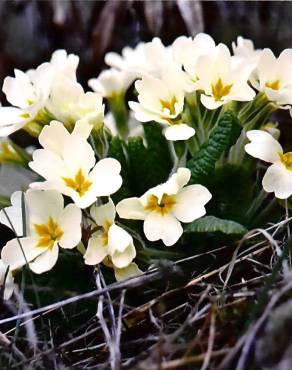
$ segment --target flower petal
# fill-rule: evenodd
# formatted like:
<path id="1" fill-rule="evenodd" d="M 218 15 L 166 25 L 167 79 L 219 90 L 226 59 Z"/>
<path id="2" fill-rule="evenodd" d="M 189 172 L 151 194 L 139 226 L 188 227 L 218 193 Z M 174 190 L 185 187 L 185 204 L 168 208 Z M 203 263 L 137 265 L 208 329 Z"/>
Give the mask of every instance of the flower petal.
<path id="1" fill-rule="evenodd" d="M 142 204 L 139 199 L 140 198 L 134 197 L 132 198 L 128 198 L 121 201 L 116 205 L 116 209 L 119 216 L 119 217 L 127 219 L 140 220 L 144 220 L 146 216 L 146 213 Z"/>
<path id="2" fill-rule="evenodd" d="M 62 152 L 62 156 L 66 167 L 71 174 L 71 176 L 75 176 L 80 169 L 82 170 L 84 175 L 87 175 L 91 169 L 95 164 L 95 155 L 93 150 L 90 144 L 83 138 L 77 134 L 72 134 L 64 144 Z"/>
<path id="3" fill-rule="evenodd" d="M 152 241 L 156 241 L 161 239 L 166 246 L 170 246 L 176 243 L 182 234 L 183 233 L 183 229 L 179 221 L 173 216 L 169 214 L 163 216 L 159 213 L 151 212 L 146 218 L 144 222 L 144 233 L 148 240 Z"/>
<path id="4" fill-rule="evenodd" d="M 272 165 L 268 168 L 264 176 L 262 181 L 263 187 L 266 192 L 274 192 L 276 197 L 280 199 L 286 199 L 292 195 L 292 171 L 287 169 L 281 162 Z"/>
<path id="5" fill-rule="evenodd" d="M 41 190 L 29 189 L 26 193 L 26 197 L 29 219 L 29 224 L 40 224 L 47 223 L 51 216 L 54 220 L 58 220 L 62 211 L 63 211 L 64 201 L 62 195 L 58 191 L 52 190 Z"/>
<path id="6" fill-rule="evenodd" d="M 133 244 L 133 240 L 130 234 L 126 231 L 120 227 L 115 224 L 114 224 L 109 228 L 108 235 L 108 240 L 109 254 L 112 254 L 111 255 L 116 251 L 122 252 L 131 244 Z"/>
<path id="7" fill-rule="evenodd" d="M 111 158 L 106 158 L 99 161 L 91 172 L 90 174 L 90 178 L 94 183 L 93 185 L 97 196 L 108 196 L 114 193 L 121 187 L 122 183 L 122 178 L 120 175 L 121 166 L 119 162 L 115 159 Z"/>
<path id="8" fill-rule="evenodd" d="M 89 243 L 88 241 L 88 246 L 84 255 L 85 264 L 90 265 L 95 265 L 101 263 L 103 260 L 108 254 L 108 249 L 106 245 L 105 245 L 101 236 L 97 235 L 90 238 Z"/>
<path id="9" fill-rule="evenodd" d="M 20 116 L 24 113 L 22 109 L 20 109 L 12 107 L 0 107 L 0 136 L 2 137 L 7 136 L 20 129 L 24 126 L 27 121 L 27 120 Z"/>
<path id="10" fill-rule="evenodd" d="M 70 134 L 62 123 L 58 121 L 51 121 L 50 125 L 45 126 L 41 132 L 39 136 L 39 141 L 43 148 L 47 150 L 49 150 L 60 156 L 62 155 L 63 150 L 65 143 L 69 140 Z"/>
<path id="11" fill-rule="evenodd" d="M 50 270 L 54 267 L 56 263 L 58 258 L 59 248 L 56 242 L 52 249 L 47 249 L 43 251 L 44 252 L 37 257 L 36 257 L 34 261 L 29 263 L 29 266 L 32 271 L 37 274 L 41 274 L 42 273 Z"/>
<path id="12" fill-rule="evenodd" d="M 31 83 L 27 74 L 15 68 L 15 77 L 11 77 L 9 76 L 4 79 L 3 87 L 2 89 L 6 96 L 6 97 L 10 104 L 22 108 L 27 108 L 29 100 L 34 100 L 34 94 L 33 87 Z"/>
<path id="13" fill-rule="evenodd" d="M 83 118 L 83 119 L 78 120 L 75 125 L 72 134 L 77 135 L 82 138 L 86 140 L 88 139 L 92 130 L 93 126 L 87 119 Z"/>
<path id="14" fill-rule="evenodd" d="M 10 270 L 15 270 L 27 264 L 25 263 L 31 261 L 38 256 L 43 252 L 43 248 L 36 247 L 37 243 L 36 238 L 32 237 L 22 238 L 18 239 L 16 238 L 9 241 L 3 248 L 1 252 L 1 257 L 4 263 L 10 266 Z M 20 246 L 21 243 L 21 248 Z"/>
<path id="15" fill-rule="evenodd" d="M 111 259 L 114 266 L 118 268 L 124 268 L 128 266 L 133 260 L 136 256 L 136 251 L 134 246 L 132 242 L 131 244 L 128 245 L 126 249 L 121 252 L 120 253 L 117 249 L 111 256 Z"/>
<path id="16" fill-rule="evenodd" d="M 264 161 L 272 163 L 279 161 L 279 154 L 283 154 L 283 150 L 281 146 L 278 141 L 274 139 L 272 135 L 265 131 L 259 130 L 252 130 L 247 132 L 247 137 L 251 142 L 245 145 L 245 151 L 250 155 L 256 158 L 258 158 Z"/>
<path id="17" fill-rule="evenodd" d="M 176 199 L 176 203 L 173 208 L 172 212 L 179 221 L 186 223 L 191 222 L 205 215 L 206 211 L 204 206 L 213 197 L 207 188 L 201 185 L 191 185 L 184 188 L 177 194 Z"/>
<path id="18" fill-rule="evenodd" d="M 61 178 L 66 175 L 66 169 L 64 164 L 62 160 L 56 153 L 43 149 L 38 149 L 33 152 L 33 161 L 29 162 L 29 167 L 35 172 L 47 180 L 55 180 Z"/>
<path id="19" fill-rule="evenodd" d="M 183 167 L 179 167 L 181 168 L 178 168 L 177 172 L 172 175 L 166 183 L 161 185 L 161 189 L 157 189 L 159 190 L 157 194 L 158 194 L 159 192 L 162 197 L 163 193 L 170 194 L 175 194 L 189 182 L 191 175 L 191 171 L 188 169 Z M 151 188 L 150 191 L 151 193 Z"/>
<path id="20" fill-rule="evenodd" d="M 8 300 L 12 296 L 14 288 L 14 279 L 10 269 L 9 268 L 8 264 L 7 266 L 0 258 L 0 285 L 1 291 L 3 288 L 3 284 L 4 286 L 4 292 L 3 296 L 4 300 Z"/>
<path id="21" fill-rule="evenodd" d="M 107 226 L 107 222 L 108 223 L 112 224 L 114 221 L 116 213 L 115 208 L 113 201 L 109 199 L 108 203 L 105 204 L 100 206 L 92 206 L 90 210 L 90 214 L 98 226 Z"/>
<path id="22" fill-rule="evenodd" d="M 131 264 L 124 268 L 115 268 L 114 271 L 116 280 L 119 281 L 125 280 L 133 277 L 141 275 L 143 273 L 139 268 L 136 263 L 132 262 Z"/>
<path id="23" fill-rule="evenodd" d="M 195 134 L 195 129 L 186 124 L 177 124 L 169 126 L 165 129 L 164 133 L 167 140 L 176 141 L 183 140 L 187 140 Z"/>
<path id="24" fill-rule="evenodd" d="M 71 249 L 75 247 L 80 242 L 81 238 L 81 222 L 82 214 L 80 209 L 74 204 L 70 204 L 65 207 L 60 216 L 59 225 L 63 232 L 62 238 L 60 239 L 59 244 L 62 248 Z"/>
<path id="25" fill-rule="evenodd" d="M 0 211 L 0 223 L 1 223 L 14 230 L 15 231 L 17 236 L 22 236 L 23 234 L 23 230 L 22 209 L 22 199 L 23 193 L 21 191 L 17 191 L 12 194 L 11 198 L 11 202 L 12 206 L 8 207 L 7 207 L 3 210 Z"/>
<path id="26" fill-rule="evenodd" d="M 97 199 L 97 197 L 96 190 L 95 190 L 92 185 L 91 187 L 84 195 L 80 196 L 80 194 L 74 190 L 67 187 L 66 190 L 62 191 L 65 194 L 71 197 L 74 202 L 79 208 L 84 209 L 92 205 Z M 61 187 L 60 190 L 61 192 Z"/>
<path id="27" fill-rule="evenodd" d="M 212 110 L 216 109 L 223 105 L 224 104 L 228 102 L 226 101 L 220 100 L 216 101 L 214 98 L 215 97 L 204 95 L 206 94 L 202 94 L 201 97 L 201 102 L 207 109 Z"/>

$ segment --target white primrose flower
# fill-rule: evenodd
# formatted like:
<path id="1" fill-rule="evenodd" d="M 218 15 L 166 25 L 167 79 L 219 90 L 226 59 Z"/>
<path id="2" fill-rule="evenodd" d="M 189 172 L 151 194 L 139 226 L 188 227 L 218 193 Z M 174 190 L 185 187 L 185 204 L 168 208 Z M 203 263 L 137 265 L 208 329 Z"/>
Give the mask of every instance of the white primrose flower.
<path id="1" fill-rule="evenodd" d="M 6 300 L 10 299 L 13 293 L 14 287 L 14 279 L 11 271 L 9 268 L 9 266 L 0 259 L 0 289 L 3 289 L 3 296 L 4 300 Z"/>
<path id="2" fill-rule="evenodd" d="M 286 108 L 285 106 L 292 104 L 292 77 L 291 73 L 292 57 L 292 49 L 287 49 L 283 50 L 277 59 L 270 49 L 265 49 L 261 51 L 255 74 L 251 80 L 251 82 L 256 89 L 264 92 L 269 100 L 277 104 L 281 108 Z"/>
<path id="3" fill-rule="evenodd" d="M 254 91 L 248 84 L 248 80 L 253 69 L 253 65 L 246 63 L 232 63 L 232 58 L 228 49 L 224 44 L 219 44 L 210 55 L 204 55 L 199 57 L 196 65 L 197 81 L 194 86 L 196 90 L 202 90 L 201 101 L 204 106 L 208 109 L 215 109 L 231 101 L 249 101 L 253 99 L 255 95 Z"/>
<path id="4" fill-rule="evenodd" d="M 36 69 L 31 78 L 25 73 L 17 69 L 14 72 L 16 77 L 6 77 L 2 89 L 5 94 L 8 101 L 12 106 L 10 107 L 0 107 L 0 136 L 6 136 L 20 129 L 28 123 L 34 120 L 40 120 L 45 121 L 47 118 L 44 108 L 50 93 L 53 80 L 53 69 L 49 63 L 43 63 Z"/>
<path id="5" fill-rule="evenodd" d="M 181 36 L 176 39 L 173 44 L 172 47 L 173 56 L 174 60 L 181 64 L 184 68 L 189 80 L 189 86 L 188 90 L 192 90 L 193 86 L 197 81 L 197 76 L 196 65 L 199 57 L 203 55 L 208 55 L 213 52 L 216 45 L 212 37 L 204 33 L 200 33 L 193 38 L 191 37 Z"/>
<path id="6" fill-rule="evenodd" d="M 215 42 L 211 36 L 207 34 L 203 33 L 198 33 L 194 38 L 190 37 L 182 36 L 178 37 L 173 43 L 172 48 L 173 55 L 175 60 L 176 60 L 180 63 L 185 67 L 189 65 L 194 65 L 198 57 L 202 55 L 208 55 L 216 46 Z"/>
<path id="7" fill-rule="evenodd" d="M 139 42 L 135 48 L 134 48 L 127 46 L 122 49 L 121 54 L 120 54 L 116 52 L 110 52 L 106 53 L 105 58 L 105 63 L 109 66 L 115 68 L 119 70 L 124 70 L 132 68 L 134 69 L 139 66 L 140 63 L 143 63 L 144 59 L 144 49 L 145 43 L 143 42 Z"/>
<path id="8" fill-rule="evenodd" d="M 129 71 L 120 71 L 113 68 L 109 69 L 101 72 L 97 78 L 93 78 L 88 81 L 88 85 L 92 88 L 92 90 L 100 94 L 104 97 L 109 98 L 116 96 L 123 95 L 127 90 L 135 78 L 135 76 Z"/>
<path id="9" fill-rule="evenodd" d="M 205 204 L 209 202 L 212 196 L 206 187 L 199 185 L 191 185 L 184 187 L 190 179 L 191 173 L 187 168 L 179 168 L 177 172 L 165 183 L 159 185 L 149 190 L 139 198 L 134 197 L 123 200 L 118 203 L 116 207 L 119 217 L 129 219 L 144 220 L 144 233 L 148 240 L 155 241 L 161 239 L 166 246 L 170 246 L 176 243 L 184 231 L 180 222 L 189 223 L 205 215 Z"/>
<path id="10" fill-rule="evenodd" d="M 255 68 L 258 61 L 260 54 L 261 50 L 257 49 L 255 49 L 254 44 L 252 40 L 243 38 L 242 36 L 238 36 L 236 41 L 232 42 L 232 48 L 234 56 L 236 61 L 241 62 L 245 62 L 254 64 Z"/>
<path id="11" fill-rule="evenodd" d="M 61 76 L 66 76 L 66 77 L 76 81 L 76 72 L 79 62 L 79 57 L 74 54 L 68 54 L 64 49 L 59 49 L 53 52 L 49 63 L 52 67 L 54 76 L 54 80 L 57 80 Z M 34 75 L 36 71 L 35 69 L 31 69 L 25 72 L 30 78 L 34 78 Z"/>
<path id="12" fill-rule="evenodd" d="M 18 233 L 18 238 L 10 240 L 3 248 L 1 252 L 1 257 L 3 261 L 12 271 L 23 266 L 28 262 L 30 269 L 34 272 L 39 274 L 52 269 L 58 260 L 59 247 L 67 249 L 72 249 L 81 241 L 81 211 L 75 204 L 69 204 L 64 209 L 64 201 L 62 196 L 59 192 L 52 190 L 45 191 L 29 189 L 23 196 L 24 210 L 19 209 L 19 205 L 22 194 L 18 192 L 12 196 L 12 206 L 0 212 L 1 221 L 15 230 L 22 231 L 22 238 Z M 26 222 L 26 236 L 23 235 L 23 230 L 18 229 L 18 224 Z M 22 213 L 25 213 L 26 220 L 22 220 Z"/>
<path id="13" fill-rule="evenodd" d="M 76 80 L 76 72 L 79 62 L 79 56 L 78 56 L 74 54 L 69 54 L 63 49 L 59 49 L 52 53 L 50 62 L 53 67 L 54 67 L 55 71 L 55 75 L 59 76 L 57 75 L 65 76 L 72 79 L 72 80 Z"/>
<path id="14" fill-rule="evenodd" d="M 39 136 L 39 141 L 44 149 L 38 149 L 33 152 L 33 160 L 28 164 L 34 171 L 43 177 L 46 181 L 31 184 L 31 187 L 42 189 L 54 189 L 72 198 L 76 205 L 81 208 L 86 208 L 96 201 L 96 198 L 100 196 L 107 196 L 114 193 L 120 188 L 122 181 L 120 174 L 121 167 L 119 162 L 115 159 L 111 158 L 106 158 L 101 160 L 96 163 L 95 154 L 87 139 L 90 133 L 90 125 L 86 126 L 84 122 L 82 124 L 76 125 L 74 131 L 70 134 L 61 122 L 56 121 L 52 121 L 51 124 L 45 127 Z"/>
<path id="15" fill-rule="evenodd" d="M 252 130 L 247 132 L 247 137 L 251 142 L 245 145 L 245 151 L 251 156 L 272 164 L 267 170 L 263 178 L 262 183 L 263 187 L 266 192 L 274 192 L 276 197 L 280 199 L 286 199 L 292 195 L 292 152 L 284 153 L 281 145 L 272 135 L 267 132 L 260 130 Z"/>
<path id="16" fill-rule="evenodd" d="M 105 55 L 105 60 L 106 64 L 119 70 L 127 71 L 133 73 L 134 79 L 141 77 L 146 74 L 150 74 L 156 76 L 160 74 L 162 66 L 166 65 L 173 60 L 172 55 L 172 46 L 166 47 L 162 44 L 161 39 L 156 37 L 150 42 L 145 43 L 141 41 L 135 48 L 125 47 L 120 54 L 114 52 L 110 52 Z"/>
<path id="17" fill-rule="evenodd" d="M 91 238 L 89 239 L 88 246 L 84 255 L 85 263 L 89 265 L 96 265 L 102 262 L 107 257 L 109 257 L 112 263 L 113 267 L 121 269 L 127 267 L 137 255 L 131 235 L 119 226 L 114 223 L 116 214 L 115 206 L 111 199 L 110 199 L 108 203 L 100 206 L 92 206 L 90 210 L 90 214 L 95 223 L 92 230 L 96 229 Z"/>
<path id="18" fill-rule="evenodd" d="M 185 78 L 182 71 L 174 65 L 167 65 L 163 70 L 161 78 L 157 78 L 150 75 L 146 75 L 140 80 L 136 81 L 135 86 L 138 93 L 138 102 L 129 101 L 129 106 L 134 111 L 136 120 L 143 122 L 155 121 L 164 124 L 166 127 L 164 132 L 165 136 L 168 140 L 187 140 L 195 134 L 195 130 L 193 128 L 182 122 L 181 117 L 182 111 L 183 113 L 185 92 L 184 90 Z"/>
<path id="19" fill-rule="evenodd" d="M 47 105 L 48 109 L 56 119 L 64 123 L 66 127 L 74 127 L 75 123 L 80 120 L 90 122 L 96 127 L 102 124 L 104 115 L 104 107 L 101 95 L 93 92 L 86 92 L 85 94 L 83 87 L 75 81 L 64 76 L 60 76 L 54 83 Z"/>

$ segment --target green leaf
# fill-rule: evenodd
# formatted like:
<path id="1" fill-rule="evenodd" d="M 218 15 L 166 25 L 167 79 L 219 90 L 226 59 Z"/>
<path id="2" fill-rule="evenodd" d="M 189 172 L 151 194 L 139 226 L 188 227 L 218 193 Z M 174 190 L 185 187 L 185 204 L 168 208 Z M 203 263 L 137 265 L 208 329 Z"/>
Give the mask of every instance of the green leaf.
<path id="1" fill-rule="evenodd" d="M 134 194 L 139 195 L 143 193 L 145 188 L 149 182 L 149 174 L 150 176 L 149 169 L 150 171 L 147 161 L 148 152 L 143 143 L 143 139 L 140 137 L 130 137 L 128 140 L 127 150 L 129 163 L 130 177 L 131 189 Z"/>
<path id="2" fill-rule="evenodd" d="M 193 222 L 187 225 L 185 229 L 185 233 L 195 232 L 200 233 L 207 232 L 211 233 L 215 232 L 219 232 L 225 234 L 237 235 L 241 235 L 245 234 L 248 230 L 242 225 L 238 223 L 231 220 L 220 219 L 220 218 L 213 216 L 206 216 Z"/>
<path id="3" fill-rule="evenodd" d="M 0 209 L 7 207 L 11 205 L 10 199 L 8 197 L 1 195 L 0 196 Z"/>
<path id="4" fill-rule="evenodd" d="M 131 192 L 135 195 L 141 195 L 150 188 L 155 186 L 160 183 L 166 181 L 171 171 L 172 163 L 168 144 L 163 134 L 159 124 L 150 122 L 144 125 L 145 138 L 147 142 L 147 147 L 145 146 L 141 137 L 130 137 L 128 140 L 127 150 L 130 173 Z"/>
<path id="5" fill-rule="evenodd" d="M 241 128 L 236 118 L 231 111 L 226 111 L 211 134 L 207 142 L 203 144 L 199 151 L 192 159 L 187 162 L 187 166 L 191 171 L 191 183 L 204 183 L 207 177 L 211 175 L 215 170 L 216 163 L 224 152 L 233 145 L 241 132 Z"/>
<path id="6" fill-rule="evenodd" d="M 150 122 L 143 125 L 146 139 L 147 143 L 148 161 L 150 167 L 149 169 L 152 174 L 152 177 L 150 177 L 149 187 L 152 187 L 167 180 L 171 171 L 173 165 L 169 149 L 169 144 L 162 132 L 162 128 L 158 123 L 154 122 Z"/>
<path id="7" fill-rule="evenodd" d="M 255 183 L 252 173 L 242 166 L 228 164 L 221 166 L 216 168 L 213 174 L 209 179 L 208 188 L 213 196 L 208 206 L 209 213 L 210 213 L 220 218 L 233 220 L 245 225 L 247 221 L 245 216 L 253 200 L 253 194 Z"/>

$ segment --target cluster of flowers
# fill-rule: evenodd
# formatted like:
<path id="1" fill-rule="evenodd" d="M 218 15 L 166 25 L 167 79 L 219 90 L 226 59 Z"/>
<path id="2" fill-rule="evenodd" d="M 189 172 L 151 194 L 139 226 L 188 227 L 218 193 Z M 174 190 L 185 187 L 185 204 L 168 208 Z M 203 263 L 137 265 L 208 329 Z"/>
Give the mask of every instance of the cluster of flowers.
<path id="1" fill-rule="evenodd" d="M 11 206 L 0 211 L 0 222 L 11 228 L 17 235 L 2 248 L 0 264 L 0 284 L 5 284 L 5 298 L 9 298 L 13 290 L 13 274 L 26 264 L 35 273 L 40 274 L 53 268 L 58 258 L 59 248 L 70 249 L 76 247 L 88 265 L 104 264 L 112 268 L 118 280 L 141 273 L 134 261 L 136 252 L 132 235 L 116 219 L 116 211 L 121 219 L 144 220 L 144 234 L 149 241 L 161 240 L 167 246 L 174 245 L 184 232 L 181 223 L 190 223 L 206 214 L 205 206 L 212 197 L 207 188 L 198 184 L 187 185 L 191 175 L 190 170 L 183 166 L 175 168 L 167 181 L 149 190 L 143 196 L 124 199 L 115 206 L 110 196 L 119 190 L 122 184 L 121 165 L 115 158 L 98 158 L 91 139 L 101 134 L 104 125 L 115 135 L 119 135 L 125 140 L 130 136 L 143 134 L 141 122 L 154 121 L 161 125 L 166 139 L 170 141 L 189 141 L 196 133 L 197 127 L 189 122 L 185 107 L 190 107 L 200 115 L 200 105 L 206 112 L 237 108 L 237 102 L 249 102 L 242 111 L 242 118 L 248 118 L 250 113 L 259 112 L 268 101 L 275 108 L 290 109 L 292 102 L 292 75 L 289 70 L 292 63 L 292 49 L 284 50 L 277 59 L 270 49 L 255 50 L 252 42 L 239 37 L 233 45 L 233 56 L 225 44 L 216 44 L 209 35 L 199 34 L 194 38 L 180 37 L 166 48 L 158 37 L 147 43 L 140 43 L 133 49 L 129 47 L 124 48 L 121 54 L 109 53 L 105 56 L 105 62 L 111 67 L 87 82 L 94 92 L 85 92 L 77 81 L 76 74 L 79 58 L 62 50 L 55 51 L 50 61 L 26 72 L 15 70 L 15 77 L 6 77 L 2 88 L 11 107 L 0 107 L 0 136 L 4 137 L 2 144 L 3 155 L 10 156 L 17 160 L 17 155 L 7 136 L 22 128 L 38 139 L 41 148 L 33 151 L 29 166 L 43 181 L 32 183 L 27 191 L 14 193 L 11 198 Z M 244 143 L 246 152 L 255 157 L 271 163 L 263 179 L 263 187 L 268 192 L 274 192 L 276 197 L 284 199 L 292 195 L 292 153 L 283 153 L 283 149 L 274 137 L 277 130 L 267 126 L 265 130 L 249 130 L 246 134 L 251 143 Z M 129 102 L 130 114 L 126 106 L 126 93 L 134 82 L 138 100 Z M 103 98 L 107 101 L 111 112 L 104 116 Z"/>

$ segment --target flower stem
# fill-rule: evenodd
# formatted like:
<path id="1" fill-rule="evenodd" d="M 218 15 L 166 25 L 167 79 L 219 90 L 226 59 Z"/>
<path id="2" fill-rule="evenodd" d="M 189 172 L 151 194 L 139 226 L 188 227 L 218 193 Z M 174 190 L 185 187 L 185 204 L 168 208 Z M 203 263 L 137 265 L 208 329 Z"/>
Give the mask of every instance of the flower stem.
<path id="1" fill-rule="evenodd" d="M 120 94 L 122 95 L 115 95 L 108 99 L 110 109 L 115 119 L 117 129 L 121 137 L 124 139 L 126 138 L 129 132 L 128 121 L 128 116 L 129 116 L 127 108 L 125 102 L 125 98 L 124 94 Z"/>

